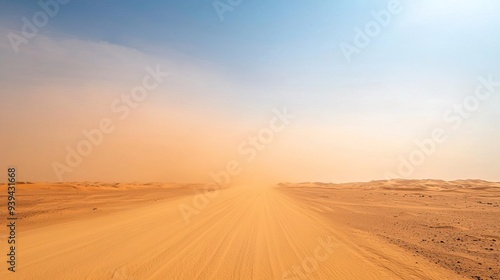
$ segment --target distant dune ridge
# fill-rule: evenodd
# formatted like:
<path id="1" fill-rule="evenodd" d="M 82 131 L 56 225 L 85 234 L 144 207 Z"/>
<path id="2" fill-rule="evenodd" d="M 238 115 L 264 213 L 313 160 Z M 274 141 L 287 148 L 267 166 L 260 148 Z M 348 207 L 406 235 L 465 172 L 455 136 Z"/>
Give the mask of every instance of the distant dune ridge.
<path id="1" fill-rule="evenodd" d="M 339 184 L 315 182 L 283 183 L 276 185 L 239 185 L 222 189 L 208 200 L 208 204 L 187 225 L 179 211 L 179 204 L 190 204 L 205 184 L 145 183 L 112 183 L 90 182 L 42 183 L 18 182 L 19 227 L 19 265 L 16 274 L 0 269 L 0 279 L 296 279 L 500 279 L 500 219 L 500 183 L 477 180 L 391 180 Z M 6 185 L 1 184 L 0 191 L 5 201 Z M 2 206 L 0 213 L 4 218 L 6 213 Z M 1 238 L 6 232 L 0 231 Z"/>
<path id="2" fill-rule="evenodd" d="M 491 182 L 483 180 L 475 179 L 460 180 L 448 181 L 432 179 L 417 180 L 415 179 L 395 179 L 391 180 L 376 180 L 368 182 L 338 183 L 308 182 L 298 183 L 281 183 L 282 186 L 298 186 L 321 187 L 345 187 L 368 188 L 373 189 L 377 188 L 388 189 L 403 189 L 442 190 L 469 189 L 479 189 L 500 188 L 500 183 L 496 182 Z"/>

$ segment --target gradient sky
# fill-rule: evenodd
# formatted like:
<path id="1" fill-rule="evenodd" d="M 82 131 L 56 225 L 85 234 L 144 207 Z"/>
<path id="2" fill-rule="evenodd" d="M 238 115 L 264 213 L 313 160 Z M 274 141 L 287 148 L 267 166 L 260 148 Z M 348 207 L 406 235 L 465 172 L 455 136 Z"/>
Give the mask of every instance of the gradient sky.
<path id="1" fill-rule="evenodd" d="M 29 19 L 42 8 L 35 1 L 0 1 L 0 78 L 2 101 L 0 105 L 1 152 L 0 169 L 11 165 L 18 166 L 20 179 L 30 181 L 57 181 L 52 163 L 65 161 L 67 146 L 74 147 L 83 139 L 82 130 L 96 128 L 101 119 L 107 117 L 115 121 L 116 129 L 75 168 L 63 176 L 66 181 L 162 181 L 193 182 L 210 180 L 209 172 L 222 170 L 229 160 L 239 161 L 244 171 L 233 180 L 314 181 L 363 181 L 385 178 L 386 172 L 397 173 L 401 157 L 406 157 L 416 149 L 415 140 L 427 139 L 435 128 L 443 128 L 449 137 L 407 178 L 437 178 L 444 179 L 477 178 L 500 182 L 500 88 L 486 100 L 455 130 L 443 118 L 443 114 L 473 94 L 482 75 L 500 82 L 500 21 L 498 17 L 500 2 L 491 0 L 439 0 L 401 1 L 403 10 L 348 64 L 340 48 L 342 42 L 353 44 L 356 28 L 363 29 L 373 18 L 371 12 L 386 9 L 390 1 L 283 1 L 243 1 L 220 19 L 211 1 L 73 1 L 61 6 L 57 14 L 15 54 L 8 37 L 9 32 L 20 34 L 24 17 Z M 121 122 L 110 109 L 111 102 L 141 83 L 147 65 L 158 66 L 171 75 Z M 296 117 L 251 163 L 236 151 L 240 143 L 267 126 L 274 110 L 285 108 Z"/>

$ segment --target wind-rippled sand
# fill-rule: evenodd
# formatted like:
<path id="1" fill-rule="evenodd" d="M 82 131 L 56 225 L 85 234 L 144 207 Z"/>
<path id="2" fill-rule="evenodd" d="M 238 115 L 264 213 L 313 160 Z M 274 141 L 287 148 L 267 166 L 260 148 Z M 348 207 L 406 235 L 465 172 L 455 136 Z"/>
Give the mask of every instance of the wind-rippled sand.
<path id="1" fill-rule="evenodd" d="M 0 279 L 209 279 L 468 279 L 499 279 L 500 184 L 474 180 L 448 182 L 435 180 L 395 180 L 345 184 L 302 183 L 271 186 L 237 186 L 224 189 L 202 201 L 205 206 L 186 223 L 179 209 L 181 205 L 193 206 L 193 198 L 200 207 L 200 185 L 164 184 L 39 183 L 18 185 L 18 272 L 10 273 L 3 261 Z M 7 252 L 6 232 L 3 228 L 0 232 L 0 252 Z M 0 216 L 5 217 L 5 207 L 1 207 Z M 2 195 L 6 192 L 4 184 L 0 189 Z M 7 197 L 1 196 L 2 205 Z"/>

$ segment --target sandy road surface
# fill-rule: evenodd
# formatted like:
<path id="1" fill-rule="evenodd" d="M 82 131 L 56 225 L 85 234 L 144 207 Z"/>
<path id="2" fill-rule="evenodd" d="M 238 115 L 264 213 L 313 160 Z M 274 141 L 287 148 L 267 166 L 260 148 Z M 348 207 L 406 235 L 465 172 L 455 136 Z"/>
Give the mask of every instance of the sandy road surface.
<path id="1" fill-rule="evenodd" d="M 187 225 L 179 211 L 180 203 L 191 204 L 194 196 L 186 196 L 98 216 L 83 216 L 72 220 L 19 232 L 18 270 L 15 274 L 8 272 L 4 264 L 0 275 L 0 279 L 112 279 L 116 280 L 147 279 L 462 279 L 460 276 L 389 244 L 360 232 L 356 233 L 337 226 L 306 206 L 307 201 L 298 201 L 277 188 L 241 187 L 223 190 Z"/>

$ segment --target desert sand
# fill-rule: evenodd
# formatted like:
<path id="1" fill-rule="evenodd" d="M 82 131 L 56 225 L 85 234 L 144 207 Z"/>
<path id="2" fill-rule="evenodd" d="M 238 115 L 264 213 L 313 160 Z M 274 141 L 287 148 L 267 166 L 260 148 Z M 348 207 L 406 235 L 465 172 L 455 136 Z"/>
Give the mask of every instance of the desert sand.
<path id="1" fill-rule="evenodd" d="M 18 265 L 16 273 L 9 272 L 3 260 L 0 279 L 112 279 L 116 280 L 147 279 L 428 279 L 500 279 L 499 251 L 500 227 L 500 184 L 476 180 L 443 181 L 435 180 L 393 180 L 345 184 L 306 183 L 263 186 L 250 185 L 230 187 L 210 194 L 200 209 L 187 222 L 179 210 L 181 205 L 199 205 L 201 184 L 109 184 L 88 182 L 78 183 L 26 183 L 18 185 Z M 0 216 L 5 217 L 6 186 L 2 184 Z M 0 231 L 0 250 L 7 252 L 6 230 Z"/>

